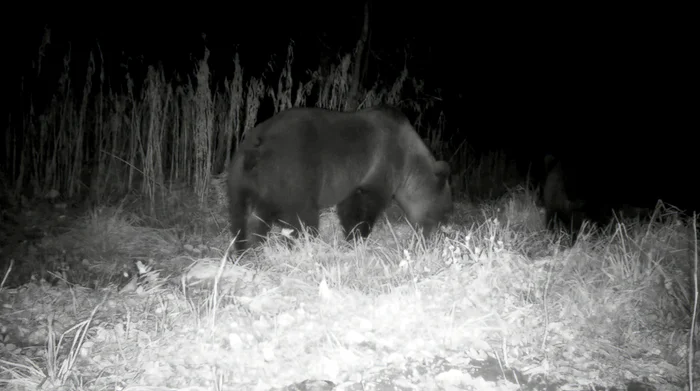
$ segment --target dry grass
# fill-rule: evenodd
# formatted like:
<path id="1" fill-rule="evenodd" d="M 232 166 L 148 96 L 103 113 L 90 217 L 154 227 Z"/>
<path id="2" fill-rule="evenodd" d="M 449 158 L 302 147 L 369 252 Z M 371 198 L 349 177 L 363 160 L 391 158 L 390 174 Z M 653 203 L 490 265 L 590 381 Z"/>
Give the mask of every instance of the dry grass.
<path id="1" fill-rule="evenodd" d="M 138 277 L 119 289 L 121 293 L 95 315 L 103 295 L 79 305 L 84 280 L 68 274 L 70 286 L 76 286 L 71 313 L 78 327 L 51 331 L 49 321 L 48 354 L 40 360 L 23 361 L 16 357 L 0 362 L 6 383 L 16 388 L 48 381 L 53 384 L 80 388 L 81 374 L 94 372 L 88 361 L 77 359 L 99 349 L 100 360 L 106 360 L 116 340 L 126 358 L 113 368 L 110 379 L 136 375 L 136 368 L 148 368 L 137 384 L 161 385 L 195 345 L 215 356 L 201 356 L 203 366 L 212 360 L 227 365 L 218 369 L 246 385 L 266 368 L 287 367 L 269 385 L 301 380 L 298 376 L 316 376 L 342 380 L 349 372 L 370 370 L 368 362 L 350 359 L 344 346 L 358 343 L 348 327 L 361 327 L 387 350 L 405 356 L 431 354 L 458 359 L 452 352 L 471 346 L 470 357 L 496 356 L 506 367 L 530 367 L 532 372 L 579 384 L 611 385 L 630 374 L 649 377 L 653 382 L 681 381 L 693 301 L 691 272 L 695 249 L 692 223 L 660 205 L 656 221 L 620 223 L 604 234 L 583 233 L 572 250 L 552 242 L 529 193 L 522 189 L 494 203 L 477 206 L 459 204 L 451 221 L 432 239 L 419 238 L 397 215 L 384 220 L 368 240 L 349 244 L 343 239 L 334 212 L 323 213 L 320 238 L 303 235 L 290 249 L 281 238 L 283 232 L 275 228 L 267 245 L 233 265 L 223 257 L 231 238 L 225 235 L 174 240 L 169 229 L 148 227 L 125 208 L 105 208 L 91 212 L 58 240 L 45 242 L 46 251 L 59 243 L 71 254 L 78 254 L 104 282 L 116 271 L 113 263 L 120 258 L 127 264 L 138 260 Z M 140 318 L 114 324 L 115 330 L 149 330 L 149 344 L 124 332 L 108 338 L 110 312 L 123 306 Z M 290 335 L 271 332 L 263 319 L 276 319 L 282 328 L 294 327 Z M 223 337 L 236 353 L 235 357 L 211 345 Z M 80 340 L 89 327 L 104 346 Z M 312 357 L 327 357 L 326 366 L 316 367 Z M 316 333 L 320 326 L 334 337 L 325 339 Z M 194 256 L 197 239 L 208 243 Z M 206 372 L 186 370 L 200 381 Z M 168 373 L 159 365 L 174 359 Z M 54 339 L 53 335 L 70 337 L 64 343 Z M 260 342 L 251 342 L 247 333 L 253 333 Z M 58 303 L 53 301 L 42 306 L 53 309 Z M 285 361 L 292 351 L 296 361 Z M 99 326 L 89 322 L 97 316 Z"/>

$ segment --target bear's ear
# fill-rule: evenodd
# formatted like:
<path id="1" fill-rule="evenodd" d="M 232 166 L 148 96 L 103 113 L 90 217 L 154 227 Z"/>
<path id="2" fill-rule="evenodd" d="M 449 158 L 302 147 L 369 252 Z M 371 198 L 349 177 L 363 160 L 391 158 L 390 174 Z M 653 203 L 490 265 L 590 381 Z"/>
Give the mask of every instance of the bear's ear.
<path id="1" fill-rule="evenodd" d="M 450 173 L 450 167 L 448 163 L 444 161 L 437 161 L 435 165 L 434 170 L 435 175 L 439 177 L 441 180 L 445 180 L 449 177 Z"/>

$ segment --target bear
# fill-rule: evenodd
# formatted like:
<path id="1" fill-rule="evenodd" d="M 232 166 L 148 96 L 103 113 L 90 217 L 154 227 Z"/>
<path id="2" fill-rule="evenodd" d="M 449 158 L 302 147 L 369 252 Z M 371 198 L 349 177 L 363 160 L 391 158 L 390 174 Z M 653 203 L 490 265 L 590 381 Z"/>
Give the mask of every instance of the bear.
<path id="1" fill-rule="evenodd" d="M 281 111 L 248 131 L 233 156 L 228 169 L 227 178 L 230 230 L 234 237 L 234 253 L 238 254 L 254 246 L 268 234 L 273 222 L 280 222 L 290 225 L 296 237 L 304 227 L 317 236 L 320 209 L 336 206 L 336 212 L 348 240 L 358 236 L 367 238 L 380 214 L 395 200 L 405 213 L 410 223 L 427 235 L 454 209 L 449 181 L 450 168 L 447 162 L 436 160 L 403 112 L 392 106 L 382 105 L 356 111 L 337 111 L 320 108 L 295 107 Z"/>
<path id="2" fill-rule="evenodd" d="M 622 217 L 629 218 L 639 217 L 643 218 L 648 209 L 630 205 L 624 202 L 624 197 L 620 195 L 622 188 L 616 176 L 618 172 L 608 159 L 591 163 L 587 162 L 585 169 L 548 154 L 545 158 L 545 178 L 541 193 L 542 202 L 545 210 L 545 220 L 549 229 L 555 231 L 563 229 L 571 235 L 572 246 L 576 241 L 584 222 L 588 222 L 591 226 L 593 232 L 599 233 L 613 221 L 618 220 Z"/>
<path id="3" fill-rule="evenodd" d="M 541 201 L 545 211 L 545 223 L 548 229 L 555 231 L 563 230 L 572 236 L 571 244 L 575 242 L 579 231 L 586 217 L 584 209 L 587 205 L 586 201 L 578 197 L 573 197 L 572 192 L 573 185 L 571 176 L 566 176 L 572 172 L 567 170 L 563 162 L 559 159 L 548 153 L 544 159 L 545 176 L 543 185 L 541 189 Z"/>

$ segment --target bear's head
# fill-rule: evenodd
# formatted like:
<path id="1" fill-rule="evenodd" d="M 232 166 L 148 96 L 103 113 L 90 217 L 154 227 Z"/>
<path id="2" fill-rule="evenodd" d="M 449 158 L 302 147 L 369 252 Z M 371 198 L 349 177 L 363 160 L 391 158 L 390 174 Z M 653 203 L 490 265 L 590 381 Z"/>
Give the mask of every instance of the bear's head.
<path id="1" fill-rule="evenodd" d="M 430 235 L 437 225 L 445 220 L 448 214 L 452 212 L 453 208 L 452 192 L 449 182 L 450 168 L 447 162 L 430 160 L 425 159 L 419 164 L 415 164 L 407 174 L 405 185 L 398 191 L 395 198 L 407 215 L 410 222 L 421 227 L 425 236 Z"/>

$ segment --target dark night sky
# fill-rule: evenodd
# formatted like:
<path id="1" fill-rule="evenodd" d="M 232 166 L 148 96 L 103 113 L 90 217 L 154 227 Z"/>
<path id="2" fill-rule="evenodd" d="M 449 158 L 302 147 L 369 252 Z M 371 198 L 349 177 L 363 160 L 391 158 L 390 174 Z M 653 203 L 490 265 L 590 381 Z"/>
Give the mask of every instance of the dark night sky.
<path id="1" fill-rule="evenodd" d="M 631 182 L 653 177 L 658 187 L 673 188 L 675 193 L 695 179 L 694 155 L 697 121 L 688 121 L 693 93 L 697 90 L 697 64 L 694 56 L 697 43 L 683 19 L 687 11 L 680 9 L 589 8 L 495 9 L 487 11 L 458 3 L 430 2 L 431 7 L 403 2 L 399 9 L 392 3 L 375 1 L 372 10 L 372 49 L 378 51 L 402 51 L 405 43 L 410 42 L 415 51 L 413 71 L 433 86 L 442 88 L 449 124 L 467 135 L 469 140 L 485 148 L 505 148 L 512 153 L 538 158 L 547 151 L 609 158 L 593 164 L 608 166 L 615 161 Z M 240 52 L 245 67 L 251 71 L 264 65 L 273 51 L 283 56 L 290 37 L 295 39 L 298 60 L 316 66 L 320 35 L 329 46 L 346 50 L 354 46 L 362 21 L 362 2 L 353 5 L 309 3 L 304 10 L 257 1 L 241 9 L 232 4 L 229 10 L 201 6 L 202 10 L 186 10 L 188 18 L 162 14 L 156 19 L 146 13 L 120 18 L 120 11 L 101 12 L 97 22 L 84 18 L 52 17 L 54 44 L 71 39 L 75 51 L 89 49 L 97 38 L 106 56 L 124 51 L 173 64 L 190 63 L 190 53 L 201 54 L 202 32 L 206 32 L 215 72 L 225 72 L 235 51 Z M 27 56 L 35 55 L 44 18 L 24 22 L 23 27 L 3 26 L 4 47 L 25 59 L 11 63 L 14 68 L 25 66 Z M 612 176 L 621 176 L 616 170 L 609 170 Z"/>

